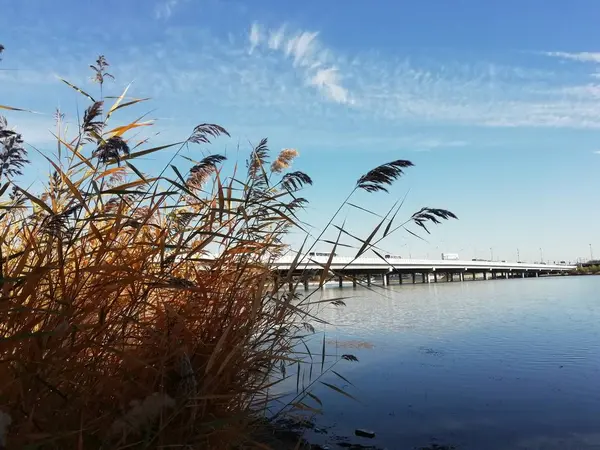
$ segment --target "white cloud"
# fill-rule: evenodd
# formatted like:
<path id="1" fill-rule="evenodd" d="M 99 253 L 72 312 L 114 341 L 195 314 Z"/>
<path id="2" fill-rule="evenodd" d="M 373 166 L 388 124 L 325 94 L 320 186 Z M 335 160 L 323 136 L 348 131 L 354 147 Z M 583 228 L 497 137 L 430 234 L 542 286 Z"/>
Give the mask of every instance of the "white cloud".
<path id="1" fill-rule="evenodd" d="M 282 25 L 279 29 L 271 31 L 268 43 L 270 49 L 275 50 L 279 50 L 284 42 L 285 36 L 285 25 Z"/>
<path id="2" fill-rule="evenodd" d="M 289 25 L 270 28 L 260 23 L 252 23 L 244 37 L 229 32 L 218 37 L 204 29 L 168 27 L 159 43 L 127 45 L 107 49 L 112 72 L 123 83 L 136 79 L 136 95 L 157 98 L 161 105 L 176 102 L 189 112 L 200 104 L 210 111 L 224 111 L 222 118 L 229 123 L 247 124 L 262 121 L 272 126 L 301 122 L 315 129 L 325 122 L 333 128 L 363 126 L 359 131 L 372 129 L 373 125 L 393 129 L 399 125 L 456 125 L 506 127 L 600 128 L 600 84 L 570 65 L 558 64 L 550 69 L 542 70 L 535 66 L 505 66 L 469 60 L 457 62 L 435 57 L 407 57 L 391 53 L 352 53 L 329 47 L 321 34 L 310 30 L 294 30 Z M 58 97 L 47 85 L 55 82 L 54 71 L 86 89 L 97 89 L 87 84 L 90 76 L 81 60 L 90 56 L 85 52 L 87 43 L 81 42 L 78 47 L 41 45 L 10 56 L 29 65 L 20 72 L 0 72 L 0 94 L 8 104 L 14 104 L 13 90 L 25 83 L 31 88 L 31 99 L 44 95 L 50 106 L 46 110 L 35 103 L 19 102 L 18 106 L 51 113 Z M 423 138 L 414 144 L 422 149 L 461 147 L 463 136 L 453 135 L 452 139 L 428 140 Z M 187 0 L 165 2 L 170 11 Z M 187 115 L 180 109 L 168 113 Z"/>
<path id="3" fill-rule="evenodd" d="M 315 41 L 318 34 L 317 32 L 303 32 L 291 38 L 287 42 L 285 52 L 287 56 L 293 56 L 295 66 L 302 65 L 302 66 L 311 65 L 315 59 L 316 43 Z"/>
<path id="4" fill-rule="evenodd" d="M 600 154 L 600 150 L 598 150 L 596 151 L 592 152 L 595 154 Z"/>
<path id="5" fill-rule="evenodd" d="M 156 19 L 165 19 L 165 20 L 170 18 L 172 14 L 174 9 L 177 7 L 181 0 L 167 0 L 163 1 L 155 6 L 155 15 Z"/>
<path id="6" fill-rule="evenodd" d="M 468 141 L 459 140 L 448 140 L 433 138 L 429 138 L 427 139 L 419 140 L 415 140 L 414 145 L 415 149 L 420 150 L 430 150 L 442 148 L 456 148 L 465 147 L 469 145 Z"/>
<path id="7" fill-rule="evenodd" d="M 250 48 L 249 53 L 252 53 L 256 47 L 260 44 L 262 39 L 260 26 L 256 23 L 253 23 L 251 26 L 249 37 L 250 44 Z"/>
<path id="8" fill-rule="evenodd" d="M 577 61 L 582 62 L 587 62 L 600 63 L 600 52 L 577 52 L 573 53 L 567 52 L 544 52 L 544 54 L 548 56 Z"/>
<path id="9" fill-rule="evenodd" d="M 600 97 L 600 84 L 588 83 L 589 84 L 580 85 L 576 86 L 566 87 L 562 89 L 562 93 L 569 95 L 575 96 L 579 96 L 585 98 L 593 97 L 597 98 Z"/>
<path id="10" fill-rule="evenodd" d="M 340 84 L 340 77 L 337 68 L 331 66 L 330 68 L 317 70 L 314 76 L 310 80 L 310 84 L 317 87 L 330 99 L 338 103 L 346 104 L 347 103 L 353 103 L 349 98 L 348 91 Z"/>
<path id="11" fill-rule="evenodd" d="M 342 76 L 339 69 L 331 60 L 330 54 L 318 40 L 319 32 L 307 31 L 302 31 L 290 34 L 286 33 L 286 28 L 284 24 L 279 29 L 268 31 L 269 39 L 265 43 L 268 50 L 275 51 L 292 60 L 292 65 L 304 78 L 306 85 L 315 87 L 326 99 L 336 103 L 345 104 L 352 104 L 353 102 L 349 94 L 349 90 L 341 84 Z M 258 24 L 253 24 L 250 34 L 251 54 L 263 41 L 259 32 L 260 28 Z"/>

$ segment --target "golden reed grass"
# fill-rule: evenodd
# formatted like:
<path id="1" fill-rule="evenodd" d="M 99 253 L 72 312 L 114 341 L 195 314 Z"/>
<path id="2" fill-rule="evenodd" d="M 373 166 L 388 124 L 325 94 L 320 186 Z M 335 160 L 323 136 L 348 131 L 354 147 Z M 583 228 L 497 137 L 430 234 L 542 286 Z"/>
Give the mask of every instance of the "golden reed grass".
<path id="1" fill-rule="evenodd" d="M 0 219 L 0 356 L 0 444 L 10 448 L 94 449 L 135 448 L 229 448 L 251 444 L 248 431 L 254 412 L 263 410 L 272 373 L 287 356 L 294 340 L 292 331 L 299 309 L 292 305 L 292 295 L 272 282 L 269 262 L 283 250 L 282 236 L 295 221 L 295 210 L 304 203 L 296 194 L 311 179 L 300 171 L 282 175 L 294 155 L 287 154 L 270 177 L 266 140 L 253 150 L 246 172 L 236 169 L 231 177 L 221 177 L 221 155 L 208 155 L 186 172 L 173 165 L 159 174 L 144 174 L 136 165 L 136 158 L 206 143 L 228 132 L 215 124 L 200 124 L 184 142 L 149 149 L 146 142 L 134 149 L 127 132 L 149 124 L 137 121 L 119 126 L 108 126 L 122 109 L 143 101 L 119 96 L 110 107 L 71 84 L 91 102 L 74 137 L 64 136 L 61 114 L 57 115 L 57 156 L 44 155 L 53 171 L 40 195 L 14 181 L 27 161 L 22 138 L 2 120 L 2 199 Z M 101 86 L 106 78 L 106 61 L 101 57 L 94 69 Z"/>
<path id="2" fill-rule="evenodd" d="M 110 123 L 123 111 L 147 100 L 126 97 L 127 89 L 108 106 L 103 94 L 105 81 L 113 78 L 103 56 L 91 67 L 100 88 L 100 99 L 63 80 L 90 102 L 74 134 L 66 136 L 63 113 L 56 113 L 56 155 L 32 149 L 47 161 L 52 173 L 41 189 L 22 187 L 17 178 L 28 163 L 24 140 L 0 116 L 0 448 L 73 449 L 154 449 L 165 448 L 216 449 L 267 448 L 253 439 L 253 425 L 270 403 L 269 388 L 286 377 L 286 365 L 295 365 L 300 381 L 300 364 L 308 360 L 312 386 L 313 354 L 295 350 L 304 333 L 313 331 L 308 312 L 311 294 L 301 298 L 295 294 L 293 272 L 300 272 L 307 261 L 300 250 L 287 276 L 276 276 L 270 263 L 286 250 L 282 239 L 291 228 L 302 226 L 295 213 L 307 202 L 298 193 L 313 181 L 301 171 L 287 172 L 298 151 L 285 148 L 270 165 L 266 138 L 253 148 L 244 169 L 234 166 L 227 177 L 222 174 L 225 157 L 214 153 L 194 162 L 187 171 L 177 167 L 182 149 L 207 144 L 228 132 L 217 124 L 199 124 L 184 141 L 151 148 L 145 138 L 136 143 L 132 132 L 152 124 L 139 119 L 116 127 Z M 332 243 L 334 253 L 339 243 L 320 239 L 330 224 L 361 243 L 356 258 L 371 249 L 379 257 L 376 244 L 411 221 L 422 228 L 456 216 L 445 210 L 424 208 L 400 225 L 391 227 L 401 205 L 393 207 L 365 241 L 332 223 L 355 191 L 381 192 L 413 164 L 401 159 L 375 168 L 362 177 L 314 243 Z M 286 406 L 317 413 L 322 402 L 304 386 Z M 171 159 L 159 173 L 142 173 L 137 160 L 168 151 Z M 338 274 L 331 269 L 331 257 L 321 270 L 320 285 Z M 324 336 L 320 370 L 323 374 L 325 356 Z M 347 396 L 344 391 L 328 382 L 322 384 Z M 342 355 L 339 360 L 356 361 L 354 355 Z M 342 300 L 331 299 L 333 305 L 343 304 Z M 1 104 L 0 109 L 18 110 Z"/>

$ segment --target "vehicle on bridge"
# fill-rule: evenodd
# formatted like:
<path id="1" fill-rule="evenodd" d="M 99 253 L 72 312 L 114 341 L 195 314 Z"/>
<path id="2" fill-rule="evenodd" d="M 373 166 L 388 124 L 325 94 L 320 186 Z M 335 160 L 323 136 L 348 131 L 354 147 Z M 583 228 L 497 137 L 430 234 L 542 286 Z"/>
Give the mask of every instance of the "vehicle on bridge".
<path id="1" fill-rule="evenodd" d="M 402 259 L 402 257 L 400 256 L 386 254 L 385 257 L 385 259 Z"/>
<path id="2" fill-rule="evenodd" d="M 442 253 L 441 258 L 443 260 L 459 260 L 459 255 L 454 253 Z"/>

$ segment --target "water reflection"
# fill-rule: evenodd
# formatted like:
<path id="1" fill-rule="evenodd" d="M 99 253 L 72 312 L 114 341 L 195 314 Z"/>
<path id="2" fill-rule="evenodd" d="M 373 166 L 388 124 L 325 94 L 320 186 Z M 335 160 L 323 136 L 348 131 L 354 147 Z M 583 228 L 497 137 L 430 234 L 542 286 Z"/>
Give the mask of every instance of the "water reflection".
<path id="1" fill-rule="evenodd" d="M 321 385 L 314 391 L 325 403 L 325 415 L 318 420 L 324 426 L 331 426 L 337 435 L 352 436 L 356 427 L 376 430 L 376 438 L 361 443 L 396 449 L 419 448 L 433 443 L 453 445 L 460 449 L 600 449 L 600 388 L 599 383 L 600 277 L 503 280 L 393 287 L 385 291 L 370 292 L 364 289 L 328 288 L 317 294 L 319 300 L 354 294 L 345 307 L 320 307 L 319 316 L 332 324 L 324 327 L 327 353 L 338 355 L 349 353 L 358 356 L 360 363 L 342 361 L 334 369 L 351 381 L 352 386 L 335 376 L 326 377 L 358 398 L 360 404 Z M 322 345 L 321 334 L 309 344 L 316 350 Z M 320 442 L 332 441 L 331 434 L 313 437 Z"/>

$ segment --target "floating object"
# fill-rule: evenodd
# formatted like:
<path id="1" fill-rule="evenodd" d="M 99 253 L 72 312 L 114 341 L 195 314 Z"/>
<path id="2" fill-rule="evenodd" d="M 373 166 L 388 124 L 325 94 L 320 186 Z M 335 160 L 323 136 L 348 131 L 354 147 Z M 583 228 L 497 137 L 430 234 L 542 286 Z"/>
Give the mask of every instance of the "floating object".
<path id="1" fill-rule="evenodd" d="M 374 438 L 375 436 L 375 432 L 368 430 L 360 429 L 356 429 L 355 431 L 355 435 L 357 436 L 369 438 Z"/>

